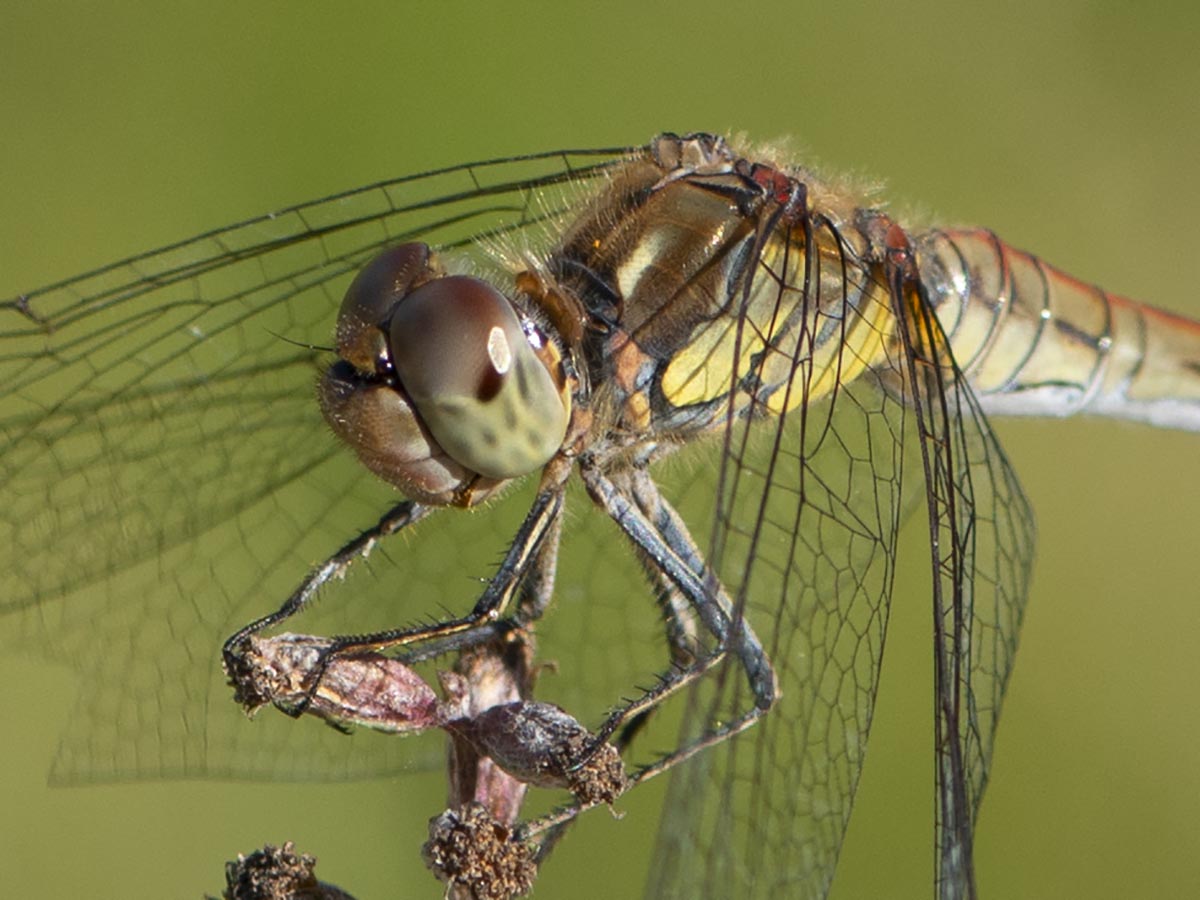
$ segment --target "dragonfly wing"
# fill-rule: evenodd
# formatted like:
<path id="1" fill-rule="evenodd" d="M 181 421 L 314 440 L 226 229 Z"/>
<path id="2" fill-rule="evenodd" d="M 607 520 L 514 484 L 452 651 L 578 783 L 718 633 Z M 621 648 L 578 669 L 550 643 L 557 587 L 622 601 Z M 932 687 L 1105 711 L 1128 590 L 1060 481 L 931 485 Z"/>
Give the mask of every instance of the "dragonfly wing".
<path id="1" fill-rule="evenodd" d="M 927 497 L 921 448 L 943 438 L 955 450 L 947 489 L 959 514 L 954 520 L 937 510 L 936 528 L 977 549 L 956 567 L 951 580 L 977 599 L 961 612 L 965 625 L 954 647 L 969 675 L 961 693 L 976 715 L 954 719 L 955 744 L 962 759 L 960 787 L 970 798 L 969 817 L 940 826 L 969 834 L 985 775 L 999 702 L 1009 668 L 1027 582 L 1032 540 L 1031 516 L 1012 472 L 965 387 L 953 392 L 962 401 L 934 419 L 913 400 L 912 373 L 895 318 L 846 307 L 845 334 L 856 332 L 855 324 L 877 331 L 885 357 L 818 400 L 762 422 L 732 421 L 725 446 L 716 508 L 684 498 L 678 502 L 700 535 L 705 521 L 712 527 L 709 558 L 773 661 L 781 692 L 776 705 L 754 728 L 677 768 L 668 791 L 647 897 L 823 897 L 828 893 L 861 773 L 875 700 L 892 591 L 898 524 Z M 685 741 L 732 719 L 751 702 L 740 664 L 731 661 L 691 693 L 684 728 Z M 864 343 L 861 329 L 832 371 L 860 371 L 855 358 Z M 796 389 L 820 394 L 802 361 L 813 356 L 800 349 Z M 939 797 L 959 789 L 939 778 Z"/>
<path id="2" fill-rule="evenodd" d="M 1031 576 L 1035 536 L 1033 513 L 1014 472 L 947 346 L 947 339 L 924 297 L 915 292 L 916 303 L 896 302 L 896 308 L 905 311 L 909 321 L 908 360 L 925 475 L 933 565 L 935 743 L 937 782 L 938 895 L 946 900 L 976 897 L 973 875 L 973 831 L 986 783 L 1003 694 L 1012 668 Z"/>
<path id="3" fill-rule="evenodd" d="M 0 528 L 0 644 L 64 662 L 87 676 L 53 771 L 56 781 L 84 781 L 166 776 L 351 777 L 401 768 L 415 752 L 399 745 L 367 751 L 317 727 L 299 747 L 293 722 L 244 724 L 221 680 L 218 649 L 225 634 L 278 604 L 309 567 L 373 521 L 393 498 L 334 443 L 319 415 L 314 387 L 330 341 L 341 294 L 357 269 L 383 245 L 414 239 L 464 250 L 463 268 L 488 265 L 474 237 L 508 233 L 515 244 L 534 243 L 576 195 L 552 185 L 586 183 L 615 158 L 614 151 L 584 151 L 460 166 L 364 188 L 208 233 L 15 298 L 0 306 L 0 478 L 6 500 Z M 471 602 L 472 585 L 447 586 L 433 575 L 428 554 L 411 562 L 428 601 L 438 607 Z M 423 609 L 396 604 L 381 581 L 356 590 L 390 615 L 421 615 Z M 369 613 L 339 620 L 359 632 L 372 624 Z M 461 516 L 467 546 L 483 524 Z"/>

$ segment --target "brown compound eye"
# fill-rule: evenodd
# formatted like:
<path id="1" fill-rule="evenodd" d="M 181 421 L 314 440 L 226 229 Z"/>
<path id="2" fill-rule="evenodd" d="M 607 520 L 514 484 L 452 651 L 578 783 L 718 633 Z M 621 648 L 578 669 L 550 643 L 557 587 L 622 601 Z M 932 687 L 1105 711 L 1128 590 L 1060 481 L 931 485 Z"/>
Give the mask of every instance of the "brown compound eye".
<path id="1" fill-rule="evenodd" d="M 330 367 L 319 385 L 319 399 L 327 422 L 370 469 L 418 501 L 435 504 L 481 502 L 505 480 L 535 471 L 559 450 L 570 418 L 570 394 L 561 370 L 559 350 L 535 327 L 522 321 L 512 304 L 492 286 L 474 277 L 444 276 L 435 256 L 425 244 L 409 243 L 384 251 L 359 272 L 341 304 L 336 333 L 339 361 Z"/>
<path id="2" fill-rule="evenodd" d="M 427 244 L 413 242 L 400 245 L 380 253 L 358 273 L 345 295 L 339 311 L 336 330 L 336 345 L 339 356 L 361 372 L 369 375 L 379 372 L 389 366 L 385 329 L 398 303 L 416 287 L 443 274 Z"/>
<path id="3" fill-rule="evenodd" d="M 450 276 L 429 281 L 416 289 L 398 305 L 388 327 L 391 358 L 396 376 L 431 434 L 446 453 L 463 466 L 491 478 L 511 478 L 531 472 L 549 460 L 559 448 L 566 432 L 570 412 L 569 396 L 536 353 L 511 303 L 487 282 L 465 276 Z"/>

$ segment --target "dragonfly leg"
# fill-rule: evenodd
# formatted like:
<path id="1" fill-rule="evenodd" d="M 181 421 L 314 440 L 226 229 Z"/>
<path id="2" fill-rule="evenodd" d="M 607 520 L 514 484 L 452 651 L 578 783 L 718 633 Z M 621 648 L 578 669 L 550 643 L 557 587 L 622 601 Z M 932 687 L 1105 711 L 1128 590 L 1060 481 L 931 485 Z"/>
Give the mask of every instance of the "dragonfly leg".
<path id="1" fill-rule="evenodd" d="M 653 574 L 661 593 L 668 579 L 668 616 L 674 616 L 675 601 L 681 597 L 717 643 L 715 647 L 704 651 L 693 639 L 670 646 L 673 660 L 681 653 L 696 654 L 689 664 L 675 667 L 661 676 L 657 685 L 615 711 L 596 733 L 593 745 L 597 747 L 624 726 L 637 727 L 663 700 L 712 671 L 731 654 L 737 657 L 748 678 L 754 699 L 749 709 L 683 747 L 663 756 L 629 777 L 630 787 L 660 774 L 704 750 L 747 729 L 770 710 L 778 694 L 775 672 L 759 640 L 708 566 L 686 526 L 644 471 L 636 469 L 611 475 L 586 464 L 581 467 L 584 482 L 594 500 L 608 512 L 635 545 L 646 569 Z M 569 823 L 588 806 L 576 803 L 524 824 L 520 836 L 523 840 L 540 836 L 549 850 Z M 669 622 L 668 634 L 677 628 Z"/>
<path id="2" fill-rule="evenodd" d="M 562 515 L 555 515 L 548 524 L 540 545 L 532 562 L 525 570 L 524 579 L 520 583 L 520 597 L 514 617 L 518 625 L 524 626 L 540 618 L 544 613 L 552 600 L 562 529 Z"/>
<path id="3" fill-rule="evenodd" d="M 488 619 L 469 631 L 438 637 L 420 639 L 420 644 L 402 655 L 403 662 L 410 665 L 436 658 L 452 652 L 464 651 L 497 641 L 514 632 L 519 633 L 521 641 L 528 641 L 530 637 L 526 627 L 541 617 L 552 599 L 562 528 L 562 516 L 556 515 L 550 522 L 538 548 L 523 573 L 517 573 L 515 585 L 519 590 L 517 607 L 512 617 Z"/>
<path id="4" fill-rule="evenodd" d="M 654 586 L 654 600 L 661 610 L 665 624 L 665 634 L 672 667 L 681 672 L 693 667 L 698 659 L 705 655 L 694 612 L 687 600 L 672 581 L 650 561 L 638 556 L 649 582 Z M 622 753 L 629 746 L 636 735 L 647 723 L 657 704 L 653 704 L 640 711 L 626 716 L 621 724 L 621 730 L 613 742 Z M 712 654 L 714 662 L 725 657 L 723 653 Z"/>
<path id="5" fill-rule="evenodd" d="M 695 609 L 681 589 L 649 555 L 639 551 L 638 559 L 655 591 L 655 600 L 663 614 L 673 677 L 662 680 L 635 702 L 623 708 L 600 729 L 601 740 L 608 738 L 621 729 L 614 742 L 622 752 L 664 699 L 708 672 L 726 657 L 725 650 L 719 647 L 715 650 L 704 648 Z M 669 542 L 679 548 L 687 566 L 700 576 L 705 574 L 704 560 L 674 510 L 664 502 L 657 488 L 644 469 L 637 468 L 628 473 L 626 488 L 641 512 L 660 532 L 670 535 Z"/>
<path id="6" fill-rule="evenodd" d="M 322 661 L 310 674 L 314 691 L 329 660 L 340 654 L 385 650 L 432 642 L 434 647 L 423 647 L 405 661 L 411 662 L 485 643 L 522 624 L 525 616 L 536 617 L 546 605 L 553 582 L 553 575 L 546 573 L 541 552 L 549 537 L 551 562 L 557 545 L 564 491 L 561 481 L 552 481 L 540 490 L 498 569 L 473 609 L 464 616 L 434 623 L 361 635 L 342 635 L 331 638 Z M 387 530 L 377 527 L 349 544 L 343 550 L 317 569 L 318 577 L 310 576 L 279 611 L 245 627 L 227 641 L 224 649 L 227 671 L 240 670 L 239 661 L 251 635 L 285 619 L 303 607 L 319 585 L 342 569 L 353 556 Z M 518 618 L 513 622 L 503 622 L 502 617 L 517 592 L 522 592 Z M 535 573 L 526 588 L 527 574 Z M 296 714 L 305 712 L 301 704 Z M 381 522 L 391 523 L 387 516 Z"/>
<path id="7" fill-rule="evenodd" d="M 287 620 L 305 608 L 321 587 L 334 578 L 341 577 L 356 560 L 367 556 L 380 539 L 397 533 L 424 518 L 432 511 L 430 507 L 406 500 L 388 510 L 376 524 L 345 544 L 309 574 L 277 610 L 250 623 L 228 638 L 223 646 L 223 654 L 227 663 L 249 636 Z"/>
<path id="8" fill-rule="evenodd" d="M 685 643 L 672 643 L 672 658 L 677 661 L 684 653 L 695 656 L 694 661 L 664 673 L 656 686 L 614 712 L 597 733 L 597 742 L 605 740 L 628 721 L 652 709 L 665 699 L 711 670 L 730 652 L 738 658 L 748 678 L 754 701 L 754 710 L 749 713 L 750 721 L 772 706 L 778 693 L 775 672 L 758 638 L 712 572 L 686 526 L 644 471 L 634 470 L 611 477 L 593 468 L 583 467 L 584 481 L 595 500 L 610 514 L 638 549 L 645 566 L 672 584 L 716 642 L 716 648 L 703 653 L 689 637 Z M 681 626 L 669 624 L 668 634 L 679 633 Z"/>
<path id="9" fill-rule="evenodd" d="M 524 571 L 515 573 L 515 583 L 510 585 L 521 591 L 516 610 L 510 618 L 499 618 L 499 613 L 467 631 L 441 636 L 414 638 L 419 644 L 401 656 L 402 661 L 410 665 L 495 642 L 514 632 L 524 632 L 521 641 L 528 641 L 527 626 L 542 617 L 553 598 L 554 580 L 558 563 L 558 551 L 563 532 L 563 516 L 554 516 L 547 526 L 540 545 Z"/>

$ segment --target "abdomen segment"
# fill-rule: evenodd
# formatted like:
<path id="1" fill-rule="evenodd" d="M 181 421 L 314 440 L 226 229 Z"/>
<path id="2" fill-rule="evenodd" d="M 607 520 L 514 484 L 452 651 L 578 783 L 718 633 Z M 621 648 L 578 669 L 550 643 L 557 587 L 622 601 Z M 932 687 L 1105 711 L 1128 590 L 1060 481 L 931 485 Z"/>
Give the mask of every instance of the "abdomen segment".
<path id="1" fill-rule="evenodd" d="M 986 230 L 932 230 L 919 235 L 915 241 L 922 282 L 951 343 L 955 357 L 988 414 L 1065 416 L 1080 412 L 1141 421 L 1158 426 L 1200 431 L 1200 323 L 1109 293 L 1079 280 L 1027 253 L 1014 249 Z"/>

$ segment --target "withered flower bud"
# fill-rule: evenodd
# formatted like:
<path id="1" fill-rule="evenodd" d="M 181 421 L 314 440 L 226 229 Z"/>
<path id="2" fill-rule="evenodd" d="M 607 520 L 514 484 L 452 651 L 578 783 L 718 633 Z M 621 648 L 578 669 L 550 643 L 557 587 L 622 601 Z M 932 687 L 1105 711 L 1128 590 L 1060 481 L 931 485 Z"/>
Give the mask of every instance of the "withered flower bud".
<path id="1" fill-rule="evenodd" d="M 225 900 L 354 900 L 351 896 L 336 886 L 318 880 L 315 875 L 315 857 L 297 853 L 292 842 L 287 842 L 281 847 L 269 845 L 248 855 L 239 855 L 238 860 L 226 864 L 226 888 L 222 895 Z"/>
<path id="2" fill-rule="evenodd" d="M 467 721 L 450 723 L 448 727 L 461 733 L 505 771 L 522 781 L 542 787 L 556 787 L 569 789 L 582 804 L 602 802 L 611 804 L 628 785 L 622 762 L 616 749 L 607 743 L 594 748 L 595 737 L 568 713 L 553 704 L 531 701 L 519 701 L 490 707 Z"/>
<path id="3" fill-rule="evenodd" d="M 393 734 L 414 733 L 441 726 L 463 713 L 457 705 L 442 703 L 432 688 L 411 668 L 379 653 L 328 656 L 330 641 L 302 635 L 284 634 L 268 638 L 251 637 L 237 660 L 236 672 L 227 670 L 237 698 L 251 715 L 267 702 L 289 714 L 309 713 L 340 727 L 358 725 Z"/>

